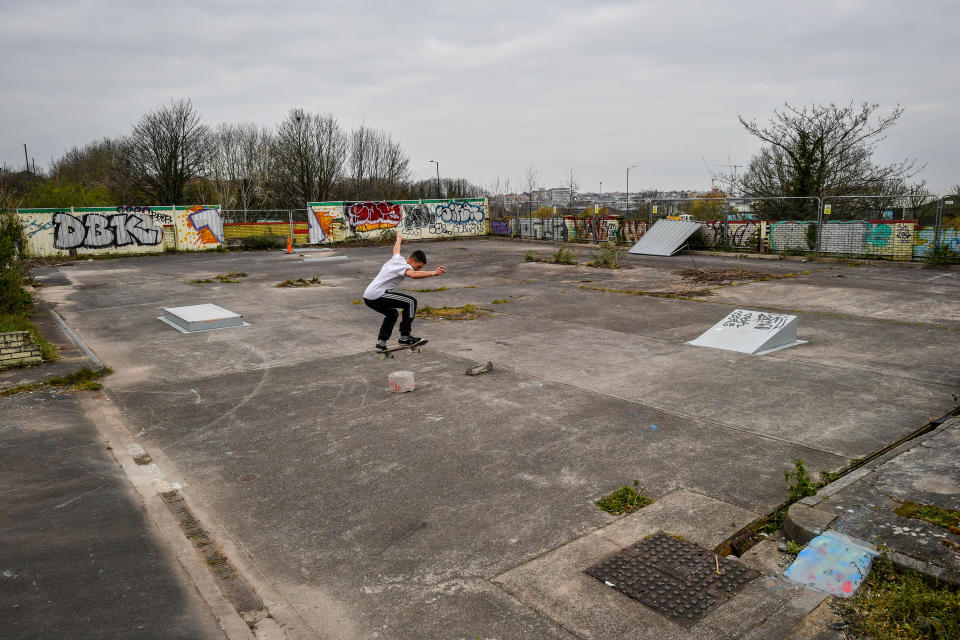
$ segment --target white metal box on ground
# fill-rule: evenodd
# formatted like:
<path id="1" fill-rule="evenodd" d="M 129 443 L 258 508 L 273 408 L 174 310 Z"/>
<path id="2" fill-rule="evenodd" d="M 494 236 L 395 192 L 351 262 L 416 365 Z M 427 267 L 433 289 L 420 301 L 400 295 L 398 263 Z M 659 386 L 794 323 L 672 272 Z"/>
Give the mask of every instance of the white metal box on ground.
<path id="1" fill-rule="evenodd" d="M 213 304 L 201 304 L 161 309 L 165 312 L 158 319 L 170 325 L 184 333 L 188 333 L 248 325 L 241 315 Z"/>

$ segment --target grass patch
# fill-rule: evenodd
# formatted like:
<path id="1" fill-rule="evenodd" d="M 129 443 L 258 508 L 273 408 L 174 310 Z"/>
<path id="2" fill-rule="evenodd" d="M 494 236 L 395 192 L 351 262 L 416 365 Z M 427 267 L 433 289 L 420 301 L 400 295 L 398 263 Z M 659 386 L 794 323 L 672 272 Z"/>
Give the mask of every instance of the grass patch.
<path id="1" fill-rule="evenodd" d="M 848 631 L 857 634 L 851 637 L 868 637 L 877 640 L 946 640 L 960 638 L 960 594 L 955 586 L 926 578 L 916 571 L 895 567 L 884 554 L 874 561 L 871 572 L 853 599 L 839 601 L 840 614 L 852 626 Z"/>
<path id="2" fill-rule="evenodd" d="M 310 279 L 298 278 L 300 279 L 289 279 L 275 284 L 274 287 L 281 288 L 296 288 L 309 287 L 322 286 L 323 284 L 318 274 Z"/>
<path id="3" fill-rule="evenodd" d="M 899 507 L 894 509 L 894 513 L 899 516 L 924 521 L 942 527 L 947 528 L 956 527 L 960 522 L 960 512 L 941 508 L 934 505 L 921 504 L 911 501 L 902 501 Z"/>
<path id="4" fill-rule="evenodd" d="M 944 267 L 956 262 L 960 261 L 960 254 L 951 250 L 949 246 L 939 243 L 931 248 L 924 261 L 924 268 L 937 268 Z"/>
<path id="5" fill-rule="evenodd" d="M 55 360 L 59 357 L 57 347 L 41 335 L 39 333 L 29 316 L 24 313 L 10 314 L 12 313 L 0 313 L 0 333 L 18 331 L 28 331 L 32 342 L 40 346 L 43 359 L 47 361 L 51 361 Z"/>
<path id="6" fill-rule="evenodd" d="M 699 284 L 725 285 L 737 281 L 756 280 L 762 278 L 776 278 L 772 274 L 745 269 L 721 269 L 708 267 L 706 268 L 684 269 L 672 272 L 684 279 Z"/>
<path id="7" fill-rule="evenodd" d="M 576 265 L 577 263 L 574 257 L 573 251 L 571 249 L 564 247 L 560 247 L 552 253 L 552 261 L 557 264 Z"/>
<path id="8" fill-rule="evenodd" d="M 788 540 L 785 546 L 786 552 L 794 555 L 798 555 L 803 549 L 805 546 L 801 544 L 794 540 Z"/>
<path id="9" fill-rule="evenodd" d="M 591 260 L 586 265 L 599 268 L 605 268 L 616 269 L 620 267 L 625 253 L 621 247 L 611 243 L 602 243 L 594 252 Z"/>
<path id="10" fill-rule="evenodd" d="M 359 305 L 363 304 L 363 300 L 361 299 L 355 299 L 351 301 L 351 304 L 355 305 Z"/>
<path id="11" fill-rule="evenodd" d="M 536 262 L 540 260 L 538 256 L 533 250 L 529 250 L 525 253 L 524 262 Z"/>
<path id="12" fill-rule="evenodd" d="M 417 292 L 437 292 L 446 291 L 448 287 L 442 286 L 440 287 L 432 288 L 410 289 L 410 291 Z"/>
<path id="13" fill-rule="evenodd" d="M 431 307 L 429 306 L 418 309 L 416 316 L 420 318 L 439 320 L 470 320 L 489 315 L 485 310 L 472 304 L 466 304 L 458 307 Z"/>
<path id="14" fill-rule="evenodd" d="M 507 299 L 501 299 L 499 300 L 494 300 L 493 299 L 492 304 L 506 304 L 511 302 L 511 300 Z"/>
<path id="15" fill-rule="evenodd" d="M 614 515 L 629 514 L 653 503 L 655 501 L 644 494 L 644 489 L 639 486 L 639 481 L 634 479 L 633 486 L 624 486 L 599 500 L 595 501 L 595 505 L 601 509 Z"/>
<path id="16" fill-rule="evenodd" d="M 43 382 L 20 385 L 0 391 L 0 396 L 8 396 L 27 391 L 31 391 L 45 387 L 54 387 L 66 389 L 72 391 L 97 391 L 102 389 L 102 385 L 98 380 L 104 376 L 113 373 L 112 369 L 105 367 L 95 370 L 85 367 L 73 373 L 59 377 L 51 378 Z"/>
<path id="17" fill-rule="evenodd" d="M 234 271 L 226 274 L 217 275 L 212 278 L 198 279 L 191 280 L 188 282 L 195 284 L 218 283 L 240 283 L 242 278 L 248 277 L 246 273 Z"/>

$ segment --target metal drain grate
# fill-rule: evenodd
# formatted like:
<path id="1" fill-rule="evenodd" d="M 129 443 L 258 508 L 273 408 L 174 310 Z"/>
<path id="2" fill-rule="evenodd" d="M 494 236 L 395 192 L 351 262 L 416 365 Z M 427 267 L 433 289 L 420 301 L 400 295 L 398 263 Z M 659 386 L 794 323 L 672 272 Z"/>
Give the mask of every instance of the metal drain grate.
<path id="1" fill-rule="evenodd" d="M 662 533 L 658 533 L 587 569 L 586 573 L 644 604 L 678 624 L 688 627 L 699 621 L 702 617 L 734 595 L 760 574 L 727 557 L 716 557 L 712 551 Z"/>

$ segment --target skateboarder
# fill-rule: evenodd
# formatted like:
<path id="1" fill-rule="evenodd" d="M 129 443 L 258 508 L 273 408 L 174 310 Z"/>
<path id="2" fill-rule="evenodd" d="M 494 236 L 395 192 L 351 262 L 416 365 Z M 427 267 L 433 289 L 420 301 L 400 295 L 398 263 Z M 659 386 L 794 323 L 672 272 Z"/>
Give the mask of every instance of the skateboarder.
<path id="1" fill-rule="evenodd" d="M 398 308 L 402 313 L 399 343 L 403 345 L 414 345 L 422 339 L 411 335 L 412 324 L 417 308 L 417 300 L 409 295 L 392 291 L 405 277 L 416 279 L 444 275 L 445 267 L 441 265 L 435 271 L 422 271 L 428 260 L 421 250 L 412 251 L 409 258 L 404 259 L 401 254 L 402 235 L 398 232 L 392 258 L 383 265 L 378 274 L 364 291 L 363 298 L 366 305 L 385 316 L 379 331 L 376 350 L 385 351 L 398 316 Z"/>

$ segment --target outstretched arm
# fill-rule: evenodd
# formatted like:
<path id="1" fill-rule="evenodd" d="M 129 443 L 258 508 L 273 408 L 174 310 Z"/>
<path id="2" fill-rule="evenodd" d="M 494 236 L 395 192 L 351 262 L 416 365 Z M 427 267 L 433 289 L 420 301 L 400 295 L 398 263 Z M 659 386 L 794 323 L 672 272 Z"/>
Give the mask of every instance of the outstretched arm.
<path id="1" fill-rule="evenodd" d="M 405 273 L 406 276 L 413 279 L 417 279 L 443 275 L 445 272 L 445 267 L 441 265 L 435 271 L 415 271 L 412 269 L 408 269 Z"/>
<path id="2" fill-rule="evenodd" d="M 402 236 L 400 232 L 396 232 L 396 240 L 393 249 L 393 255 L 399 255 L 401 252 Z"/>

